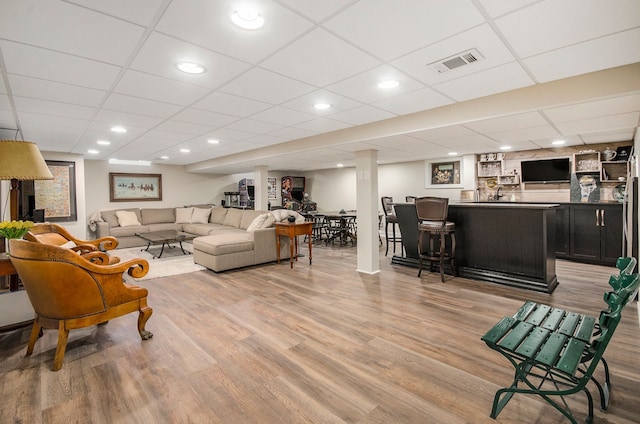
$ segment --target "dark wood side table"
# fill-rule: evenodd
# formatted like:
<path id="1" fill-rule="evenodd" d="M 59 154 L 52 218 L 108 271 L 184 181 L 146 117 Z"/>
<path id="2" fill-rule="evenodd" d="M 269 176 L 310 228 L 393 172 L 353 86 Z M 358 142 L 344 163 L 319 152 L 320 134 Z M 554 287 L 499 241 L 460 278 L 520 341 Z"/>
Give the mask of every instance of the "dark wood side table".
<path id="1" fill-rule="evenodd" d="M 289 237 L 290 245 L 290 267 L 293 268 L 294 260 L 297 260 L 298 254 L 298 241 L 297 236 L 301 236 L 303 235 L 307 236 L 309 251 L 309 263 L 312 264 L 312 240 L 313 222 L 295 223 L 284 222 L 275 224 L 276 234 L 277 263 L 280 263 L 280 245 L 281 247 L 280 238 L 282 236 Z"/>

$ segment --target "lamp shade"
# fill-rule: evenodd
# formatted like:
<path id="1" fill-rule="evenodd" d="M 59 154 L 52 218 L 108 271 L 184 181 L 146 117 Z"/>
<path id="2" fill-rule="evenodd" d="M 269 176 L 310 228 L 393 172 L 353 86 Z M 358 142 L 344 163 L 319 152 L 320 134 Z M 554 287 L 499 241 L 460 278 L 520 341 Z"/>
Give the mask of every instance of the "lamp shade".
<path id="1" fill-rule="evenodd" d="M 35 180 L 54 179 L 36 144 L 31 142 L 7 140 L 0 140 L 0 180 Z"/>

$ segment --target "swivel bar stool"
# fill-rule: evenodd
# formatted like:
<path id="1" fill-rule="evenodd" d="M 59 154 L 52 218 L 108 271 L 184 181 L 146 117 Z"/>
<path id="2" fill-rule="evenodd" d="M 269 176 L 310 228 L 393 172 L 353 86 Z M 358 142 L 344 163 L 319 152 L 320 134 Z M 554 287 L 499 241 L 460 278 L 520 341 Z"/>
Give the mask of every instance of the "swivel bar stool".
<path id="1" fill-rule="evenodd" d="M 400 235 L 396 236 L 396 225 L 398 225 L 398 221 L 393 208 L 393 197 L 382 196 L 381 199 L 383 209 L 385 217 L 385 235 L 386 245 L 385 256 L 387 256 L 389 248 L 389 242 L 393 243 L 393 253 L 395 254 L 395 243 L 401 243 L 401 239 Z M 389 225 L 391 225 L 392 233 L 391 238 L 389 235 Z M 401 248 L 402 250 L 402 243 Z"/>
<path id="2" fill-rule="evenodd" d="M 444 273 L 444 264 L 445 260 L 449 261 L 451 269 L 453 275 L 456 276 L 455 265 L 455 223 L 447 221 L 448 213 L 448 199 L 435 197 L 420 197 L 416 199 L 416 208 L 418 220 L 419 239 L 418 243 L 419 265 L 418 278 L 421 274 L 424 260 L 428 260 L 431 272 L 433 261 L 438 261 L 440 270 L 441 282 L 445 282 Z M 449 236 L 450 242 L 449 249 L 446 248 L 447 242 L 447 236 Z M 438 238 L 438 246 L 433 242 Z"/>

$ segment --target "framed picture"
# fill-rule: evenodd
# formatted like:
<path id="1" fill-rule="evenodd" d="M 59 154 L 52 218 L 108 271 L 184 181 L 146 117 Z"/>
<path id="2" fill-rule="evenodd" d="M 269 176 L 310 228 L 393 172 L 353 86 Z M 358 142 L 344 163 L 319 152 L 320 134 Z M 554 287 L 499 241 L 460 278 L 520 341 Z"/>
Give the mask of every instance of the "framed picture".
<path id="1" fill-rule="evenodd" d="M 268 177 L 267 179 L 267 183 L 268 199 L 273 200 L 273 199 L 277 199 L 277 181 L 276 177 Z"/>
<path id="2" fill-rule="evenodd" d="M 146 174 L 124 173 L 109 173 L 110 183 L 110 202 L 129 201 L 162 201 L 162 174 Z"/>
<path id="3" fill-rule="evenodd" d="M 37 180 L 33 182 L 33 193 L 34 199 L 33 204 L 34 210 L 44 210 L 44 217 L 46 221 L 55 222 L 64 222 L 77 221 L 75 169 L 75 162 L 46 160 L 46 163 L 53 176 L 53 180 Z M 33 209 L 28 212 L 33 213 Z"/>
<path id="4" fill-rule="evenodd" d="M 425 186 L 427 188 L 457 188 L 462 187 L 462 162 L 459 160 L 441 160 L 437 161 L 426 161 L 425 164 L 426 169 L 425 172 L 426 177 Z"/>

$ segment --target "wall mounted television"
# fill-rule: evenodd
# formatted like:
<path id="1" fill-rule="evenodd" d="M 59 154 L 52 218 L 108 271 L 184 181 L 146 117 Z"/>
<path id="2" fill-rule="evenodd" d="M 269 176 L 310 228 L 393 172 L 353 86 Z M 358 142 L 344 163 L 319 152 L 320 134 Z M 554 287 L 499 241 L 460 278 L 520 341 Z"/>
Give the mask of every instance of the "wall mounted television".
<path id="1" fill-rule="evenodd" d="M 544 159 L 524 161 L 521 162 L 521 170 L 522 182 L 527 183 L 551 183 L 570 182 L 571 173 L 570 166 L 570 162 L 569 158 L 556 158 L 554 159 Z"/>

